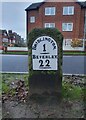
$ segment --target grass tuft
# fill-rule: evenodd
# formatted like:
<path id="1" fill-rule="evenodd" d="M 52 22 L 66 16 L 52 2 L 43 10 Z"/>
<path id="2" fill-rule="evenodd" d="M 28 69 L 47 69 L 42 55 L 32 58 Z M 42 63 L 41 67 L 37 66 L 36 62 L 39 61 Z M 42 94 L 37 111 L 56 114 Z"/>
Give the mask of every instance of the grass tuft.
<path id="1" fill-rule="evenodd" d="M 82 97 L 83 89 L 81 87 L 72 85 L 73 84 L 63 82 L 62 93 L 63 97 L 69 99 L 74 100 L 83 98 Z"/>

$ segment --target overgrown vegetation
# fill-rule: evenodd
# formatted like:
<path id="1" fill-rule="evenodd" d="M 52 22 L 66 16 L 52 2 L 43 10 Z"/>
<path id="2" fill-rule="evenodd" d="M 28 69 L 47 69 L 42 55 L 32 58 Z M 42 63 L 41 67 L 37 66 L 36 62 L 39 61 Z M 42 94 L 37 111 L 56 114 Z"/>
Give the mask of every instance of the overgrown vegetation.
<path id="1" fill-rule="evenodd" d="M 72 85 L 72 84 L 68 82 L 68 83 L 64 81 L 62 83 L 62 94 L 63 98 L 70 100 L 79 100 L 84 98 L 85 99 L 86 99 L 85 92 L 86 94 L 86 89 L 83 87 Z M 28 75 L 26 74 L 2 74 L 2 92 L 5 94 L 9 94 L 14 95 L 16 91 L 14 90 L 16 89 L 11 89 L 10 86 L 12 82 L 19 80 L 21 80 L 21 79 L 25 81 L 25 85 L 28 89 L 29 88 L 28 79 Z M 0 75 L 1 77 L 1 73 Z M 1 85 L 0 87 L 1 89 Z"/>
<path id="2" fill-rule="evenodd" d="M 15 81 L 16 82 L 20 80 L 24 80 L 26 88 L 27 86 L 28 88 L 28 75 L 26 74 L 2 74 L 2 93 L 7 94 L 14 95 L 16 91 L 15 91 L 14 87 L 12 88 L 10 87 L 12 83 L 13 85 Z"/>
<path id="3" fill-rule="evenodd" d="M 0 97 L 2 93 L 2 74 L 0 72 Z"/>
<path id="4" fill-rule="evenodd" d="M 76 99 L 79 100 L 82 98 L 83 93 L 83 89 L 81 87 L 72 85 L 73 84 L 63 82 L 62 92 L 63 98 L 69 99 L 72 100 Z"/>
<path id="5" fill-rule="evenodd" d="M 73 40 L 72 38 L 71 46 L 74 47 L 83 47 L 83 40 L 77 39 L 79 38 L 74 38 Z"/>

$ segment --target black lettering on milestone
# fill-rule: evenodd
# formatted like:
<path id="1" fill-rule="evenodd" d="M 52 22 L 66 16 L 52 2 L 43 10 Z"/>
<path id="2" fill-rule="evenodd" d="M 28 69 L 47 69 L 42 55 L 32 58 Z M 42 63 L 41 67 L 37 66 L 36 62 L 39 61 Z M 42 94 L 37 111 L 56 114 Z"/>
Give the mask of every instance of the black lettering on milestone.
<path id="1" fill-rule="evenodd" d="M 42 56 L 42 59 L 44 59 L 44 56 Z"/>
<path id="2" fill-rule="evenodd" d="M 38 44 L 37 40 L 35 43 Z"/>
<path id="3" fill-rule="evenodd" d="M 36 57 L 35 55 L 32 56 L 34 60 Z"/>
<path id="4" fill-rule="evenodd" d="M 32 49 L 35 50 L 37 49 L 33 46 Z"/>
<path id="5" fill-rule="evenodd" d="M 56 46 L 54 46 L 53 50 L 56 49 Z"/>
<path id="6" fill-rule="evenodd" d="M 49 38 L 45 37 L 45 41 L 46 40 Z"/>
<path id="7" fill-rule="evenodd" d="M 36 51 L 37 44 L 34 44 L 34 48 Z"/>
<path id="8" fill-rule="evenodd" d="M 39 56 L 40 59 L 42 56 Z"/>
<path id="9" fill-rule="evenodd" d="M 38 39 L 37 42 L 40 43 L 40 39 Z"/>
<path id="10" fill-rule="evenodd" d="M 55 58 L 57 58 L 57 55 L 55 55 Z"/>
<path id="11" fill-rule="evenodd" d="M 53 46 L 55 46 L 55 43 L 53 43 Z"/>
<path id="12" fill-rule="evenodd" d="M 36 41 L 39 43 L 42 41 L 41 38 Z"/>
<path id="13" fill-rule="evenodd" d="M 48 58 L 48 56 L 45 56 L 45 58 Z"/>
<path id="14" fill-rule="evenodd" d="M 53 40 L 51 40 L 51 43 L 53 43 Z"/>
<path id="15" fill-rule="evenodd" d="M 52 60 L 54 57 L 54 55 L 52 55 Z"/>
<path id="16" fill-rule="evenodd" d="M 45 37 L 42 37 L 44 38 L 40 41 L 44 41 L 45 39 Z"/>
<path id="17" fill-rule="evenodd" d="M 48 38 L 49 43 L 51 40 L 51 38 Z"/>
<path id="18" fill-rule="evenodd" d="M 39 59 L 38 55 L 37 54 L 36 59 Z"/>

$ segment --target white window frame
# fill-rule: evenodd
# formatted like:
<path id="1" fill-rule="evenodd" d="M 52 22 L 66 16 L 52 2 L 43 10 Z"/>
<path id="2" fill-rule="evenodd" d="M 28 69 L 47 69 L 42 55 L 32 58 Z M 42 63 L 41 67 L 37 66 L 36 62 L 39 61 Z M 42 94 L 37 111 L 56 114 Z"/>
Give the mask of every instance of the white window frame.
<path id="1" fill-rule="evenodd" d="M 45 23 L 44 26 L 46 28 L 55 28 L 55 23 Z"/>
<path id="2" fill-rule="evenodd" d="M 63 15 L 74 15 L 74 6 L 64 6 L 63 9 Z M 71 11 L 70 13 L 70 9 L 72 9 Z M 66 12 L 64 11 L 67 10 Z"/>
<path id="3" fill-rule="evenodd" d="M 70 46 L 71 48 L 71 43 L 72 39 L 64 39 L 63 41 L 63 45 L 67 47 L 69 47 Z"/>
<path id="4" fill-rule="evenodd" d="M 62 23 L 62 31 L 73 31 L 73 23 Z M 70 30 L 69 25 L 71 25 L 71 29 Z M 65 27 L 65 28 L 64 29 L 64 27 Z"/>
<path id="5" fill-rule="evenodd" d="M 7 36 L 6 32 L 5 34 L 4 32 L 4 36 Z"/>
<path id="6" fill-rule="evenodd" d="M 15 43 L 15 40 L 13 40 L 13 43 Z"/>
<path id="7" fill-rule="evenodd" d="M 45 13 L 46 17 L 48 15 L 55 15 L 56 13 L 56 7 L 46 7 L 45 9 Z"/>
<path id="8" fill-rule="evenodd" d="M 30 19 L 30 23 L 35 23 L 35 16 L 31 16 Z"/>

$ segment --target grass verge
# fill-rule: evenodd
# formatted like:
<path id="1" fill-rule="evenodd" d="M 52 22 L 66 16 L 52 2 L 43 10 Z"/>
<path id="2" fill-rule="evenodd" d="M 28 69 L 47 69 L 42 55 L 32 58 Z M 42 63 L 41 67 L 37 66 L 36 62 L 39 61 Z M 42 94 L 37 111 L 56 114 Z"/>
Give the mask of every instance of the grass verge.
<path id="1" fill-rule="evenodd" d="M 83 96 L 83 88 L 82 88 L 78 86 L 72 85 L 73 84 L 63 82 L 62 93 L 63 98 L 69 99 L 72 100 L 80 100 Z"/>
<path id="2" fill-rule="evenodd" d="M 24 52 L 19 51 L 21 52 L 2 52 L 2 54 L 6 54 L 17 55 L 28 55 L 28 52 L 24 51 Z"/>
<path id="3" fill-rule="evenodd" d="M 64 50 L 63 55 L 86 55 L 86 51 L 80 51 L 82 52 L 78 51 L 65 51 Z M 17 52 L 10 52 L 6 51 L 8 52 L 2 52 L 2 54 L 6 54 L 17 55 L 28 55 L 28 52 L 27 51 Z"/>
<path id="4" fill-rule="evenodd" d="M 63 81 L 62 86 L 62 94 L 63 98 L 73 100 L 80 100 L 81 98 L 85 98 L 86 100 L 85 92 L 86 94 L 86 89 L 82 87 L 73 85 L 70 83 L 66 83 L 68 82 Z M 2 92 L 6 94 L 9 94 L 14 95 L 16 91 L 14 90 L 16 89 L 10 89 L 10 85 L 13 81 L 20 80 L 21 80 L 21 79 L 25 81 L 25 85 L 28 89 L 29 88 L 28 81 L 28 74 L 2 74 Z"/>
<path id="5" fill-rule="evenodd" d="M 65 51 L 64 50 L 63 55 L 86 55 L 86 51 Z"/>
<path id="6" fill-rule="evenodd" d="M 2 74 L 2 93 L 7 94 L 12 94 L 12 95 L 16 93 L 14 92 L 16 92 L 14 88 L 13 89 L 11 88 L 10 87 L 13 81 L 14 82 L 21 80 L 24 80 L 26 88 L 27 86 L 28 88 L 28 74 L 16 74 L 10 73 L 8 74 Z"/>

